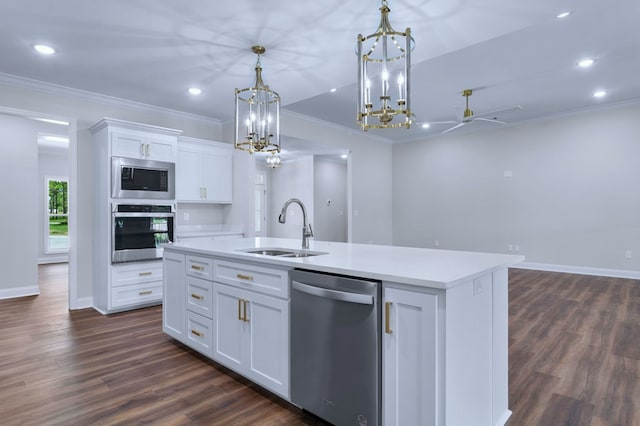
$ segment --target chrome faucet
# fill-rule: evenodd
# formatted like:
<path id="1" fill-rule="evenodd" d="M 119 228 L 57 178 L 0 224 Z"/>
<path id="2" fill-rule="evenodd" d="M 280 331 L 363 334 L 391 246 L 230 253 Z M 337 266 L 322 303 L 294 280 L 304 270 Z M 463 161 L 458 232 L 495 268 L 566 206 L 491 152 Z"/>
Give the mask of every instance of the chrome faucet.
<path id="1" fill-rule="evenodd" d="M 311 226 L 307 221 L 306 209 L 302 201 L 296 198 L 291 198 L 285 202 L 280 213 L 278 221 L 283 224 L 286 222 L 286 213 L 288 206 L 292 203 L 297 203 L 301 207 L 303 216 L 302 243 L 302 249 L 309 249 L 309 237 L 313 237 L 313 232 Z"/>

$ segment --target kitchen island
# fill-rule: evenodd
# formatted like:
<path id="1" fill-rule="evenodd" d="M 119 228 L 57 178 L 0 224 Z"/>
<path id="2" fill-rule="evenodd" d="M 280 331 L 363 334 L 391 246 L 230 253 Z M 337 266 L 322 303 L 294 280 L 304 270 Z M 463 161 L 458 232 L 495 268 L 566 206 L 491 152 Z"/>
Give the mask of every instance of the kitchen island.
<path id="1" fill-rule="evenodd" d="M 309 250 L 313 256 L 300 257 L 300 240 L 264 238 L 247 238 L 230 240 L 167 245 L 164 254 L 164 286 L 163 329 L 166 333 L 290 401 L 290 351 L 289 340 L 290 270 L 297 269 L 380 281 L 382 285 L 382 360 L 381 425 L 503 425 L 509 417 L 507 364 L 508 338 L 508 267 L 523 260 L 522 256 L 359 244 L 312 241 Z M 278 256 L 275 249 L 296 253 Z M 246 252 L 261 247 L 260 254 Z"/>

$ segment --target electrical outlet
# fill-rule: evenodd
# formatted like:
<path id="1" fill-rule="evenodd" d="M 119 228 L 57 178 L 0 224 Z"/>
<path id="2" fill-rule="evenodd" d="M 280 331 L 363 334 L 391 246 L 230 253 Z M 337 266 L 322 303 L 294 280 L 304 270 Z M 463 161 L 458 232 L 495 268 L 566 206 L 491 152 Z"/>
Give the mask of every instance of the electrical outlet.
<path id="1" fill-rule="evenodd" d="M 482 281 L 480 280 L 474 280 L 473 285 L 473 295 L 475 296 L 480 294 L 483 293 L 484 289 L 483 288 Z"/>
<path id="2" fill-rule="evenodd" d="M 510 243 L 507 247 L 507 250 L 511 252 L 512 251 L 514 250 L 514 246 L 511 244 Z"/>
<path id="3" fill-rule="evenodd" d="M 510 178 L 513 177 L 513 171 L 511 170 L 504 170 L 503 176 L 506 178 Z"/>
<path id="4" fill-rule="evenodd" d="M 518 251 L 519 253 L 520 249 L 519 245 L 514 245 L 514 249 L 517 253 Z"/>
<path id="5" fill-rule="evenodd" d="M 190 212 L 183 212 L 183 220 L 185 221 L 189 221 L 190 216 L 189 213 Z"/>
<path id="6" fill-rule="evenodd" d="M 434 242 L 434 246 L 437 247 L 441 246 L 440 245 L 440 244 L 439 240 L 435 240 Z"/>
<path id="7" fill-rule="evenodd" d="M 631 250 L 627 250 L 625 253 L 625 259 L 632 259 L 632 252 Z"/>

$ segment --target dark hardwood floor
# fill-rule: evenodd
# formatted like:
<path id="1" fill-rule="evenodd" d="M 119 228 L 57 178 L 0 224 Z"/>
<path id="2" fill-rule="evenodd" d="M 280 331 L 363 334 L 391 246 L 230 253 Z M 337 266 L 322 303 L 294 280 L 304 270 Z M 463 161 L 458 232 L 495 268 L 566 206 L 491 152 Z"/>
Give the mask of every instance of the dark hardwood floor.
<path id="1" fill-rule="evenodd" d="M 41 295 L 0 301 L 0 425 L 50 425 L 137 424 L 304 425 L 323 424 L 279 398 L 167 337 L 161 330 L 161 306 L 103 317 L 92 309 L 67 312 L 67 265 L 48 265 L 39 267 Z M 620 425 L 629 426 L 640 425 L 640 281 L 521 270 L 510 270 L 510 374 L 510 408 L 514 411 L 508 426 L 533 425 Z"/>

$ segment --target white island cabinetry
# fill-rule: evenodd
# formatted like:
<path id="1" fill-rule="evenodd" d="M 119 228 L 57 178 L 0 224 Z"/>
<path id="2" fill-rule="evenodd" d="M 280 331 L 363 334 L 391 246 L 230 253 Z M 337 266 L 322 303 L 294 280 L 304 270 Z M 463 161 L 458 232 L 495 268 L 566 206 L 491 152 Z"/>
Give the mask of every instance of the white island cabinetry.
<path id="1" fill-rule="evenodd" d="M 232 202 L 232 146 L 228 144 L 186 137 L 179 137 L 176 169 L 176 198 L 178 202 L 209 203 L 216 203 L 227 204 Z"/>
<path id="2" fill-rule="evenodd" d="M 213 259 L 212 358 L 279 395 L 289 400 L 289 290 L 288 271 L 293 268 L 382 281 L 380 342 L 382 358 L 381 424 L 385 426 L 426 425 L 449 426 L 496 426 L 505 424 L 510 414 L 508 407 L 508 314 L 507 309 L 508 267 L 522 260 L 521 256 L 311 241 L 310 250 L 325 253 L 309 257 L 278 257 L 246 253 L 247 249 L 259 248 L 298 249 L 301 241 L 269 238 L 247 238 L 233 240 L 174 244 L 166 251 Z"/>
<path id="3" fill-rule="evenodd" d="M 164 283 L 163 288 L 164 300 L 162 312 L 163 312 L 163 331 L 175 339 L 183 343 L 185 340 L 185 299 L 184 294 L 186 274 L 185 273 L 185 255 L 171 252 L 166 252 L 164 255 L 163 269 Z"/>

